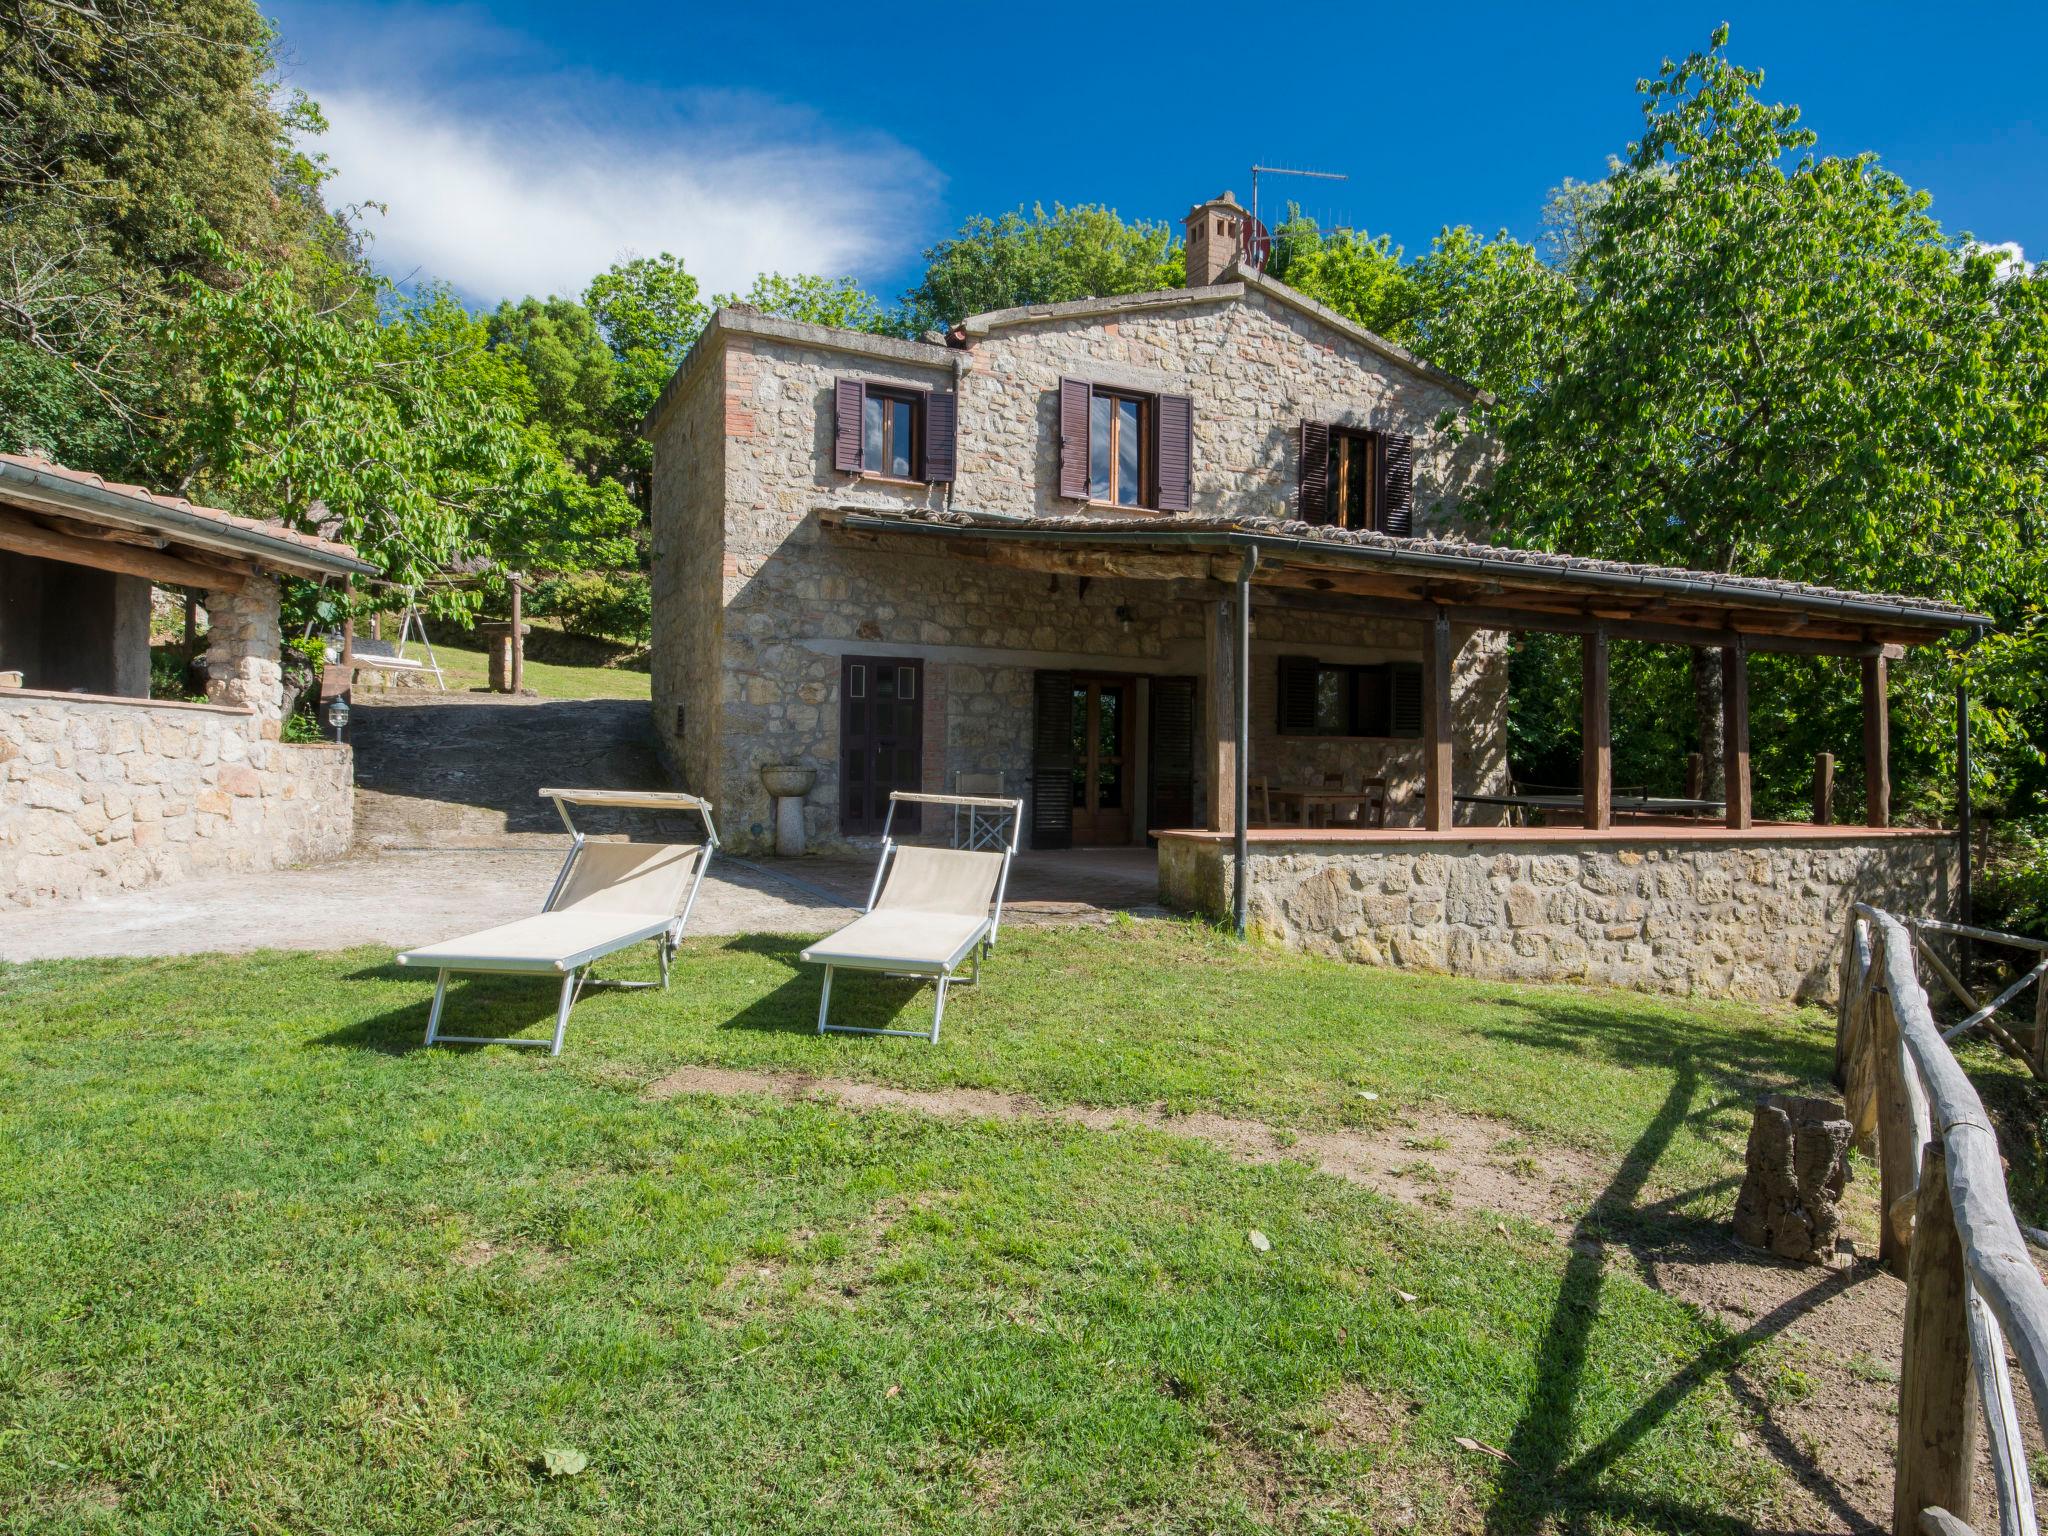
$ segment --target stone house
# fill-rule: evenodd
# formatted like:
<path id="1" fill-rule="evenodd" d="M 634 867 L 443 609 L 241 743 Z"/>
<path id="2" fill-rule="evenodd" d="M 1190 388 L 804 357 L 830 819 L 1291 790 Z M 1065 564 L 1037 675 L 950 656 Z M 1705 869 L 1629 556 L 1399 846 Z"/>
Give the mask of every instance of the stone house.
<path id="1" fill-rule="evenodd" d="M 378 573 L 347 546 L 20 456 L 0 454 L 0 904 L 19 906 L 170 881 L 208 872 L 282 865 L 342 854 L 353 832 L 353 755 L 346 745 L 285 743 L 279 576 L 339 582 Z M 150 699 L 151 592 L 161 586 L 195 595 L 207 612 L 205 702 Z"/>
<path id="2" fill-rule="evenodd" d="M 1230 622 L 1213 573 L 1162 581 L 1109 563 L 991 560 L 959 547 L 878 548 L 848 521 L 879 516 L 1013 528 L 1050 522 L 1152 533 L 1232 521 L 1425 534 L 1458 526 L 1460 501 L 1487 466 L 1485 444 L 1446 430 L 1477 391 L 1241 262 L 1242 209 L 1226 197 L 1190 212 L 1186 288 L 969 316 L 945 335 L 905 341 L 775 319 L 739 306 L 719 309 L 645 423 L 654 447 L 654 704 L 659 738 L 681 781 L 717 802 L 736 847 L 762 846 L 772 825 L 759 768 L 789 761 L 818 771 L 804 814 L 810 847 L 849 847 L 877 833 L 889 788 L 952 789 L 963 775 L 994 775 L 1027 801 L 1035 846 L 1141 844 L 1160 827 L 1226 824 L 1232 703 L 1217 685 Z M 1302 608 L 1260 614 L 1251 650 L 1252 756 L 1273 783 L 1387 780 L 1390 821 L 1420 818 L 1422 636 L 1414 623 Z M 1461 632 L 1453 685 L 1459 782 L 1504 787 L 1505 641 Z"/>

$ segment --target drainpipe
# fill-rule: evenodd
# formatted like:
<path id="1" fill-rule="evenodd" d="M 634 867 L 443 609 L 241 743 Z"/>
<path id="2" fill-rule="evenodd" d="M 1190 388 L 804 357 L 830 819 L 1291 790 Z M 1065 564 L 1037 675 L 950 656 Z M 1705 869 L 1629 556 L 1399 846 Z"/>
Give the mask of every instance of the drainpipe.
<path id="1" fill-rule="evenodd" d="M 1248 846 L 1250 723 L 1250 616 L 1251 578 L 1258 565 L 1258 551 L 1256 547 L 1246 548 L 1236 586 L 1235 688 L 1236 692 L 1235 731 L 1234 922 L 1236 937 L 1244 938 L 1247 927 L 1248 899 Z"/>

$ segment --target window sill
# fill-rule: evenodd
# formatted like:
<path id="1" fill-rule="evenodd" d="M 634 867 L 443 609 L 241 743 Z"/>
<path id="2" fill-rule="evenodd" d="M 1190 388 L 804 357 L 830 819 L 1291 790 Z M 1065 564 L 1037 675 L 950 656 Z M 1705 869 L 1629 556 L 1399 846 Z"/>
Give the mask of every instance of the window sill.
<path id="1" fill-rule="evenodd" d="M 1089 498 L 1081 500 L 1080 505 L 1092 511 L 1108 511 L 1130 516 L 1147 516 L 1151 517 L 1172 516 L 1178 514 L 1167 513 L 1156 507 L 1140 506 Z"/>
<path id="2" fill-rule="evenodd" d="M 865 471 L 855 472 L 853 478 L 860 483 L 904 487 L 916 489 L 928 489 L 940 483 L 935 481 L 884 475 Z"/>

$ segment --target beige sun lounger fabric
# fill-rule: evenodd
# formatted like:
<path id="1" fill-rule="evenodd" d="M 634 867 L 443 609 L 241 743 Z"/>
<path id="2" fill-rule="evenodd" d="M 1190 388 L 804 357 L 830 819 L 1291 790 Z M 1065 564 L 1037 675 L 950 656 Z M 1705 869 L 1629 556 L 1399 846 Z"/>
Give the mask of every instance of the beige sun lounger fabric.
<path id="1" fill-rule="evenodd" d="M 873 910 L 803 952 L 803 960 L 850 968 L 911 971 L 935 974 L 954 968 L 991 925 L 990 907 L 1004 863 L 1000 852 L 898 846 Z"/>
<path id="2" fill-rule="evenodd" d="M 659 936 L 675 921 L 703 853 L 702 845 L 585 844 L 578 853 L 561 891 L 548 911 L 452 940 L 414 949 L 397 957 L 401 965 L 470 971 L 561 973 L 576 969 L 606 954 Z"/>
<path id="3" fill-rule="evenodd" d="M 426 1041 L 550 1046 L 559 1056 L 570 1010 L 580 989 L 591 982 L 586 969 L 598 960 L 645 941 L 659 940 L 663 986 L 667 984 L 670 955 L 714 844 L 715 840 L 701 844 L 596 843 L 577 838 L 545 911 L 471 934 L 402 952 L 395 958 L 401 966 L 434 969 L 438 974 Z M 439 1022 L 450 972 L 482 972 L 557 975 L 563 979 L 553 1040 L 441 1035 Z M 611 986 L 651 986 L 655 983 L 607 982 Z"/>

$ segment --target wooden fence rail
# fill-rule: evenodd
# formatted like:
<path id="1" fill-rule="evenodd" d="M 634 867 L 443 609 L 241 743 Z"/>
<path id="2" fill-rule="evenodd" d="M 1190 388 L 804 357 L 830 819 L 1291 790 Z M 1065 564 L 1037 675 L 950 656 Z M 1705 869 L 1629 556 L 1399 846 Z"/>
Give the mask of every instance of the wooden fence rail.
<path id="1" fill-rule="evenodd" d="M 1853 908 L 1843 947 L 1836 1060 L 1857 1142 L 1867 1153 L 1874 1137 L 1881 1187 L 1880 1258 L 1909 1282 L 1899 1399 L 1894 1516 L 1895 1536 L 1967 1536 L 1980 1409 L 1989 1439 L 2001 1536 L 2039 1536 L 2007 1357 L 2007 1340 L 2029 1383 L 2037 1419 L 2048 1436 L 2048 1295 L 2010 1207 L 1995 1132 L 1978 1096 L 1938 1028 L 1916 969 L 1916 954 L 1932 956 L 1906 921 L 1860 903 Z"/>

